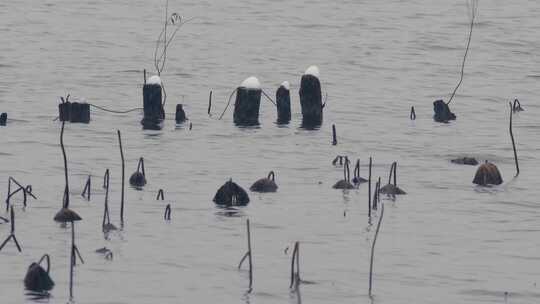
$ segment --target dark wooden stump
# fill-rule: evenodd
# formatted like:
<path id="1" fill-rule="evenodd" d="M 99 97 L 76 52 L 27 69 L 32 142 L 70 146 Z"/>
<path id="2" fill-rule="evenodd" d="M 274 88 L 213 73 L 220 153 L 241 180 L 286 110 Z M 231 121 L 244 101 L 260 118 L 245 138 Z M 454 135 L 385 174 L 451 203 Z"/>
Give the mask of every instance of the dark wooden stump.
<path id="1" fill-rule="evenodd" d="M 276 92 L 277 116 L 277 124 L 288 124 L 291 119 L 291 112 L 289 82 L 283 82 L 280 86 Z"/>
<path id="2" fill-rule="evenodd" d="M 234 117 L 234 123 L 238 126 L 249 126 L 260 125 L 258 120 L 260 103 L 262 90 L 259 88 L 244 87 L 242 86 L 237 88 L 235 105 L 233 119 Z"/>
<path id="3" fill-rule="evenodd" d="M 302 77 L 301 80 L 301 84 L 299 92 L 300 97 L 301 109 L 303 118 L 302 123 L 302 127 L 307 128 L 316 128 L 322 124 L 323 116 L 323 109 L 321 87 L 318 75 L 318 69 L 315 67 L 310 67 Z"/>
<path id="4" fill-rule="evenodd" d="M 5 126 L 7 123 L 7 113 L 3 112 L 5 113 L 1 113 L 0 116 L 0 126 Z"/>
<path id="5" fill-rule="evenodd" d="M 165 117 L 165 115 L 162 103 L 162 86 L 161 88 L 159 77 L 153 76 L 143 87 L 143 100 L 144 116 L 141 122 L 144 129 L 159 130 L 162 128 L 162 123 Z"/>
<path id="6" fill-rule="evenodd" d="M 177 104 L 176 106 L 176 110 L 175 119 L 177 124 L 180 124 L 186 121 L 186 115 L 183 109 L 183 105 L 181 104 Z"/>
<path id="7" fill-rule="evenodd" d="M 60 103 L 58 107 L 59 107 L 59 121 L 68 121 L 74 123 L 90 123 L 90 105 L 86 103 L 71 102 L 67 101 L 66 102 Z"/>
<path id="8" fill-rule="evenodd" d="M 450 121 L 450 120 L 454 120 L 456 119 L 456 115 L 450 111 L 448 104 L 447 104 L 442 100 L 435 100 L 437 101 L 433 102 L 435 115 L 434 113 L 434 120 L 437 122 L 442 122 L 446 123 Z"/>

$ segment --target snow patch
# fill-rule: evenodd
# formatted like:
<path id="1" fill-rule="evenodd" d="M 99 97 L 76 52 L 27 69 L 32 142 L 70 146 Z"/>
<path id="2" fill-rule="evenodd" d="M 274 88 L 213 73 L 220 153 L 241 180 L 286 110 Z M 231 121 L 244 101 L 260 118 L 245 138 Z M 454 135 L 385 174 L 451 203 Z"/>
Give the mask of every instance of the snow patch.
<path id="1" fill-rule="evenodd" d="M 259 80 L 256 77 L 252 76 L 246 79 L 241 83 L 240 87 L 244 87 L 248 89 L 260 89 L 261 87 Z"/>
<path id="2" fill-rule="evenodd" d="M 304 75 L 311 75 L 317 78 L 319 78 L 320 74 L 319 69 L 317 66 L 313 65 L 309 67 L 308 68 L 305 72 Z"/>
<path id="3" fill-rule="evenodd" d="M 289 91 L 290 89 L 290 83 L 287 81 L 285 81 L 281 83 L 281 86 L 285 88 L 285 89 Z"/>
<path id="4" fill-rule="evenodd" d="M 155 75 L 153 76 L 152 76 L 147 80 L 146 84 L 153 85 L 160 85 L 161 87 L 161 80 L 159 76 Z"/>

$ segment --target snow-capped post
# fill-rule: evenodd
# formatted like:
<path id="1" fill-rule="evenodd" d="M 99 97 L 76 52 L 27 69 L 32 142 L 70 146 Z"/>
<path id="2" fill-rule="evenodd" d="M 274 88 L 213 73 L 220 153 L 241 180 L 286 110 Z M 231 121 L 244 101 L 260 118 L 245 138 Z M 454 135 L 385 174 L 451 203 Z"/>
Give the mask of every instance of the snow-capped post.
<path id="1" fill-rule="evenodd" d="M 276 92 L 277 116 L 278 114 L 277 123 L 280 124 L 289 124 L 291 117 L 290 94 L 290 85 L 288 81 L 284 81 L 280 86 Z"/>
<path id="2" fill-rule="evenodd" d="M 301 79 L 301 84 L 299 92 L 300 97 L 301 109 L 303 118 L 302 123 L 302 127 L 307 128 L 315 128 L 321 125 L 323 118 L 323 108 L 321 86 L 319 79 L 319 70 L 317 66 L 310 66 L 305 72 Z"/>
<path id="3" fill-rule="evenodd" d="M 8 113 L 4 112 L 0 114 L 0 126 L 5 126 L 7 123 L 7 114 Z"/>
<path id="4" fill-rule="evenodd" d="M 183 105 L 181 104 L 177 104 L 176 107 L 175 119 L 177 124 L 180 124 L 184 122 L 187 118 L 185 113 L 183 109 Z"/>
<path id="5" fill-rule="evenodd" d="M 236 91 L 236 96 L 234 112 L 233 116 L 234 122 L 237 126 L 248 126 L 259 125 L 258 118 L 262 91 L 259 80 L 255 77 L 251 76 L 243 81 Z"/>
<path id="6" fill-rule="evenodd" d="M 143 98 L 144 116 L 141 122 L 144 129 L 156 130 L 160 130 L 162 127 L 162 122 L 165 118 L 165 114 L 162 103 L 162 85 L 160 77 L 156 75 L 154 75 L 147 80 L 143 87 Z"/>

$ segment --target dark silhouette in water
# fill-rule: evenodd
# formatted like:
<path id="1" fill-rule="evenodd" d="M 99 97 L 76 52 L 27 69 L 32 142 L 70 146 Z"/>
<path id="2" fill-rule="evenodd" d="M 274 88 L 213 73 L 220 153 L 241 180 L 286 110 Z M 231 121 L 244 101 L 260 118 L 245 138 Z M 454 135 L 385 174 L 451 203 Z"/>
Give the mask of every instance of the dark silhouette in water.
<path id="1" fill-rule="evenodd" d="M 352 189 L 355 187 L 351 184 L 350 179 L 350 173 L 349 162 L 348 158 L 345 158 L 344 169 L 344 179 L 339 181 L 334 184 L 332 188 L 337 189 Z"/>
<path id="2" fill-rule="evenodd" d="M 354 176 L 352 181 L 353 183 L 354 184 L 358 186 L 359 184 L 367 182 L 367 179 L 361 177 L 360 174 L 360 160 L 358 159 L 355 166 L 354 172 Z"/>
<path id="3" fill-rule="evenodd" d="M 275 182 L 275 175 L 273 171 L 270 171 L 267 177 L 266 178 L 262 178 L 256 181 L 250 188 L 251 191 L 256 192 L 276 192 L 278 187 L 276 183 Z"/>
<path id="4" fill-rule="evenodd" d="M 219 188 L 214 197 L 213 200 L 216 204 L 226 206 L 244 206 L 248 204 L 250 200 L 248 195 L 246 191 L 237 184 L 231 179 Z"/>
<path id="5" fill-rule="evenodd" d="M 318 127 L 322 124 L 323 116 L 323 108 L 321 86 L 319 79 L 319 69 L 315 66 L 310 66 L 301 78 L 301 84 L 299 92 L 300 98 L 302 117 L 303 115 L 302 127 L 308 129 L 313 129 Z"/>
<path id="6" fill-rule="evenodd" d="M 180 124 L 186 121 L 187 119 L 186 115 L 183 109 L 183 105 L 181 104 L 177 104 L 176 107 L 175 120 L 177 124 Z"/>
<path id="7" fill-rule="evenodd" d="M 162 123 L 165 118 L 165 113 L 163 108 L 162 99 L 162 86 L 161 79 L 157 75 L 150 77 L 149 81 L 144 84 L 143 89 L 143 100 L 144 116 L 141 122 L 143 129 L 154 130 L 162 130 Z"/>
<path id="8" fill-rule="evenodd" d="M 145 160 L 141 157 L 138 164 L 137 171 L 132 174 L 129 180 L 130 184 L 134 187 L 139 189 L 143 187 L 147 182 L 145 176 L 144 161 Z"/>
<path id="9" fill-rule="evenodd" d="M 447 123 L 451 120 L 455 120 L 456 119 L 456 115 L 450 111 L 450 109 L 447 103 L 446 103 L 442 100 L 435 100 L 437 101 L 433 102 L 434 108 L 434 113 L 435 111 L 434 117 L 433 117 L 436 122 L 440 122 Z"/>
<path id="10" fill-rule="evenodd" d="M 388 184 L 380 188 L 379 191 L 381 193 L 391 195 L 402 195 L 407 193 L 401 189 L 397 186 L 397 162 L 393 162 L 391 167 L 389 175 Z M 393 175 L 393 184 L 391 184 L 392 177 Z"/>
<path id="11" fill-rule="evenodd" d="M 278 124 L 287 124 L 290 122 L 291 118 L 290 92 L 289 87 L 290 89 L 289 83 L 285 80 L 280 86 L 276 92 L 276 96 L 277 116 L 278 116 L 277 121 Z"/>
<path id="12" fill-rule="evenodd" d="M 259 112 L 262 90 L 261 90 L 259 81 L 254 77 L 249 77 L 236 89 L 236 97 L 233 117 L 234 123 L 238 126 L 252 126 L 259 125 Z"/>
<path id="13" fill-rule="evenodd" d="M 27 272 L 24 279 L 24 284 L 26 289 L 31 291 L 38 292 L 42 293 L 51 290 L 55 284 L 49 275 L 50 271 L 50 260 L 49 255 L 45 254 L 39 261 L 38 263 L 33 262 L 28 268 Z M 46 260 L 47 264 L 47 271 L 40 265 L 43 260 Z"/>
<path id="14" fill-rule="evenodd" d="M 461 157 L 463 158 L 452 159 L 451 162 L 456 164 L 471 165 L 478 165 L 478 161 L 473 157 Z"/>
<path id="15" fill-rule="evenodd" d="M 0 126 L 6 126 L 7 122 L 7 114 L 8 113 L 4 112 L 0 114 Z"/>
<path id="16" fill-rule="evenodd" d="M 69 99 L 70 95 L 67 95 L 66 100 L 61 96 L 62 103 L 59 104 L 59 121 L 68 121 L 74 123 L 90 123 L 90 104 L 86 103 L 70 102 Z"/>
<path id="17" fill-rule="evenodd" d="M 473 183 L 482 186 L 486 186 L 490 184 L 497 185 L 502 184 L 503 182 L 501 175 L 497 167 L 492 163 L 491 164 L 487 160 L 484 164 L 480 165 L 477 171 L 473 180 Z"/>

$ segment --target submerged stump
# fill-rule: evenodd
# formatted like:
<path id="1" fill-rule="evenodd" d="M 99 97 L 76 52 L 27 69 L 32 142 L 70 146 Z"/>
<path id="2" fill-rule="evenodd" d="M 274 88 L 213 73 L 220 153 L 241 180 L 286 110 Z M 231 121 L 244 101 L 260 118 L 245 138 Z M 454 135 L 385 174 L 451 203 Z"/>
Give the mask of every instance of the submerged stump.
<path id="1" fill-rule="evenodd" d="M 498 185 L 503 183 L 502 177 L 497 167 L 492 163 L 487 161 L 478 168 L 474 178 L 473 183 L 478 185 L 485 186 L 492 184 L 493 185 Z"/>
<path id="2" fill-rule="evenodd" d="M 234 122 L 237 126 L 252 126 L 259 125 L 259 121 L 258 121 L 260 104 L 262 91 L 258 79 L 252 76 L 244 80 L 241 85 L 237 88 L 234 112 L 233 116 Z"/>
<path id="3" fill-rule="evenodd" d="M 175 120 L 177 124 L 180 124 L 186 121 L 187 118 L 185 113 L 183 109 L 183 105 L 181 104 L 177 104 L 176 107 Z"/>
<path id="4" fill-rule="evenodd" d="M 155 130 L 161 130 L 163 121 L 165 117 L 165 115 L 162 103 L 162 86 L 160 76 L 155 75 L 150 77 L 143 87 L 143 100 L 144 116 L 141 122 L 144 129 Z"/>
<path id="5" fill-rule="evenodd" d="M 306 128 L 316 128 L 322 124 L 323 116 L 323 109 L 321 87 L 319 79 L 319 70 L 317 66 L 310 66 L 305 72 L 301 79 L 301 84 L 299 92 L 300 98 L 302 117 L 303 115 L 302 126 Z"/>
<path id="6" fill-rule="evenodd" d="M 433 117 L 436 122 L 441 122 L 446 123 L 450 121 L 450 120 L 454 120 L 456 119 L 456 115 L 450 111 L 450 109 L 447 103 L 446 103 L 442 100 L 437 100 L 433 102 L 434 108 L 434 117 Z"/>
<path id="7" fill-rule="evenodd" d="M 276 92 L 277 119 L 277 124 L 287 124 L 290 122 L 291 118 L 290 92 L 290 85 L 288 81 L 284 81 L 280 86 Z"/>
<path id="8" fill-rule="evenodd" d="M 223 185 L 219 188 L 214 197 L 213 200 L 217 205 L 228 206 L 244 206 L 248 204 L 250 200 L 248 195 L 246 191 L 241 187 L 230 179 Z"/>
<path id="9" fill-rule="evenodd" d="M 473 157 L 463 157 L 459 158 L 453 159 L 450 161 L 455 164 L 469 165 L 473 165 L 474 166 L 478 165 L 478 161 Z"/>

